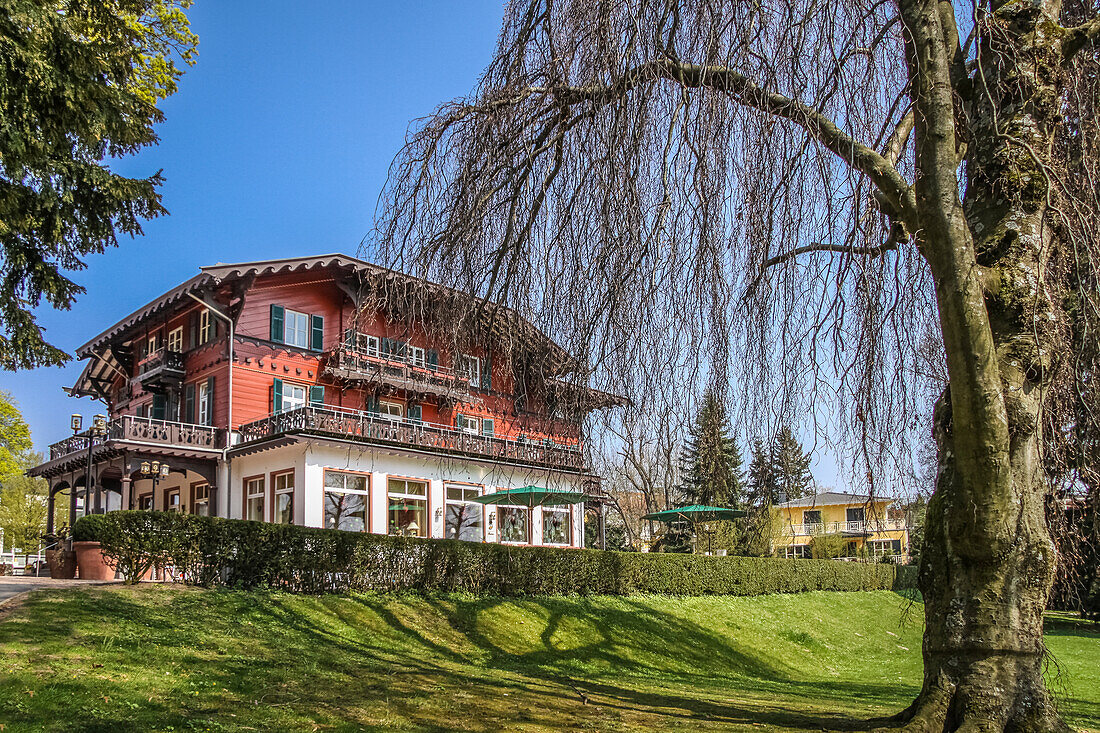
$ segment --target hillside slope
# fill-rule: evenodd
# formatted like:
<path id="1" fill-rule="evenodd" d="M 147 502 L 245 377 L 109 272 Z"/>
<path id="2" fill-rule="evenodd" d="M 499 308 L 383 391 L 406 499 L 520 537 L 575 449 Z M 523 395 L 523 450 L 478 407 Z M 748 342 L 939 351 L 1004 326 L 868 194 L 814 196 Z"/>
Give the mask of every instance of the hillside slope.
<path id="1" fill-rule="evenodd" d="M 4 731 L 287 730 L 441 730 L 500 731 L 595 730 L 795 730 L 854 729 L 863 718 L 892 713 L 906 704 L 919 688 L 921 607 L 894 593 L 814 593 L 746 598 L 669 598 L 655 597 L 512 600 L 405 596 L 312 597 L 146 586 L 48 592 L 33 597 L 0 622 L 0 718 Z M 1072 720 L 1100 728 L 1100 634 L 1065 630 L 1050 635 L 1052 650 L 1064 661 L 1059 684 Z"/>

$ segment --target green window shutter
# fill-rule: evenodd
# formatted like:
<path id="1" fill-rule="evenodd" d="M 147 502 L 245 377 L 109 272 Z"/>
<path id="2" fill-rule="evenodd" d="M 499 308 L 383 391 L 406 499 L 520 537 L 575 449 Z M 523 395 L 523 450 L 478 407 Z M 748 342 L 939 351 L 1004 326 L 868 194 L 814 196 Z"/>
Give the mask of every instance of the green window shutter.
<path id="1" fill-rule="evenodd" d="M 154 394 L 152 402 L 152 418 L 155 419 L 162 420 L 166 419 L 167 405 L 167 397 L 163 394 Z"/>
<path id="2" fill-rule="evenodd" d="M 371 394 L 366 397 L 366 404 L 367 412 L 373 414 L 378 414 L 378 400 L 376 395 Z"/>
<path id="3" fill-rule="evenodd" d="M 380 352 L 384 357 L 390 354 L 392 350 L 392 340 L 387 337 L 382 337 L 380 340 Z"/>
<path id="4" fill-rule="evenodd" d="M 284 343 L 284 332 L 285 310 L 283 306 L 272 304 L 270 307 L 270 341 L 277 343 Z"/>
<path id="5" fill-rule="evenodd" d="M 214 417 L 216 400 L 215 397 L 215 376 L 210 376 L 207 380 L 208 410 L 207 411 L 207 425 L 214 425 L 215 423 Z"/>
<path id="6" fill-rule="evenodd" d="M 283 380 L 276 378 L 273 380 L 272 395 L 272 413 L 278 413 L 282 411 Z"/>
<path id="7" fill-rule="evenodd" d="M 319 351 L 323 350 L 324 325 L 324 317 L 319 315 L 311 315 L 310 319 L 311 325 L 311 331 L 310 348 L 315 351 Z"/>
<path id="8" fill-rule="evenodd" d="M 482 419 L 482 435 L 489 437 L 494 437 L 494 429 L 495 427 L 493 419 Z"/>
<path id="9" fill-rule="evenodd" d="M 433 371 L 438 370 L 439 362 L 439 355 L 437 350 L 428 350 L 426 353 L 426 361 L 429 368 Z"/>
<path id="10" fill-rule="evenodd" d="M 490 391 L 492 387 L 491 373 L 492 369 L 492 363 L 490 354 L 487 351 L 485 357 L 482 361 L 480 379 L 481 381 L 480 388 L 485 391 Z"/>
<path id="11" fill-rule="evenodd" d="M 352 329 L 345 329 L 344 334 L 344 345 L 347 347 L 355 347 L 356 345 L 355 331 Z"/>
<path id="12" fill-rule="evenodd" d="M 197 310 L 191 313 L 189 319 L 189 327 L 188 350 L 193 349 L 197 346 L 198 323 L 199 315 Z"/>
<path id="13" fill-rule="evenodd" d="M 184 410 L 183 421 L 192 424 L 195 422 L 195 400 L 196 386 L 193 382 L 185 385 L 184 396 Z"/>
<path id="14" fill-rule="evenodd" d="M 309 388 L 309 402 L 311 406 L 324 406 L 324 401 L 325 387 L 322 385 L 314 385 Z"/>
<path id="15" fill-rule="evenodd" d="M 413 422 L 419 423 L 422 422 L 422 406 L 418 404 L 413 404 L 408 407 L 408 419 Z"/>

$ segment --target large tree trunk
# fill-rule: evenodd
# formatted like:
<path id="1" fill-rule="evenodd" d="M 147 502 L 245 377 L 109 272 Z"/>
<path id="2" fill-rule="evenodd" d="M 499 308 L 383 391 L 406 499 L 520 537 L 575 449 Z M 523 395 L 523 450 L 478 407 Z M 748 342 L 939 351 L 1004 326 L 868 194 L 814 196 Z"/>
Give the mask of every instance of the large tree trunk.
<path id="1" fill-rule="evenodd" d="M 1052 201 L 1043 166 L 1049 158 L 1058 111 L 1059 43 L 1048 36 L 1059 11 L 1055 2 L 998 7 L 978 46 L 981 69 L 967 90 L 951 5 L 929 0 L 900 0 L 909 36 L 909 65 L 915 79 L 918 243 L 933 272 L 948 363 L 949 387 L 938 403 L 935 418 L 940 465 L 936 489 L 928 508 L 920 580 L 927 613 L 923 650 L 925 673 L 922 694 L 901 717 L 906 731 L 1068 731 L 1060 719 L 1044 683 L 1043 613 L 1053 580 L 1055 553 L 1047 525 L 1041 455 L 1041 394 L 1049 377 L 1056 295 L 1049 292 L 1044 277 L 1055 241 L 1048 217 Z M 958 200 L 958 159 L 966 159 L 965 197 Z"/>

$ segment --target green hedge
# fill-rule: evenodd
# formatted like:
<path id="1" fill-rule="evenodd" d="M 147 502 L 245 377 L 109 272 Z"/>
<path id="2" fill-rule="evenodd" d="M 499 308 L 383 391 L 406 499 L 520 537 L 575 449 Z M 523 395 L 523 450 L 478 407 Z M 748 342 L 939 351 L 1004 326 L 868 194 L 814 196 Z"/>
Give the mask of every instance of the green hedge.
<path id="1" fill-rule="evenodd" d="M 404 538 L 160 512 L 124 511 L 82 518 L 74 527 L 74 536 L 101 541 L 104 553 L 130 578 L 139 578 L 153 565 L 171 566 L 183 574 L 186 582 L 209 587 L 274 588 L 307 594 L 354 591 L 457 591 L 497 596 L 566 595 L 628 595 L 642 593 L 689 596 L 719 594 L 740 596 L 821 590 L 836 591 L 901 590 L 915 587 L 915 569 L 890 565 L 811 560 L 630 553 L 535 547 L 528 548 L 447 540 Z"/>

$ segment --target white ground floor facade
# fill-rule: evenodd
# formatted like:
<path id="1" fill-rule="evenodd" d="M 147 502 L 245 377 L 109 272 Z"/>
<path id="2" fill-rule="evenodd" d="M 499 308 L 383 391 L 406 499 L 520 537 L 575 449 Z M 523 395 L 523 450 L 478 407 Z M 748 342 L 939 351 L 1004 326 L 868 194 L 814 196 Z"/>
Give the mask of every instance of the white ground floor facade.
<path id="1" fill-rule="evenodd" d="M 174 471 L 154 484 L 151 478 L 135 479 L 129 488 L 133 498 L 119 496 L 115 505 L 108 499 L 107 511 L 127 503 L 135 508 L 190 512 L 241 519 L 385 534 L 539 546 L 584 547 L 584 505 L 525 507 L 483 505 L 470 499 L 498 491 L 532 485 L 552 489 L 582 490 L 584 475 L 469 458 L 445 456 L 310 437 L 299 438 L 230 453 L 227 460 L 216 460 L 214 490 L 210 480 L 192 471 Z"/>

